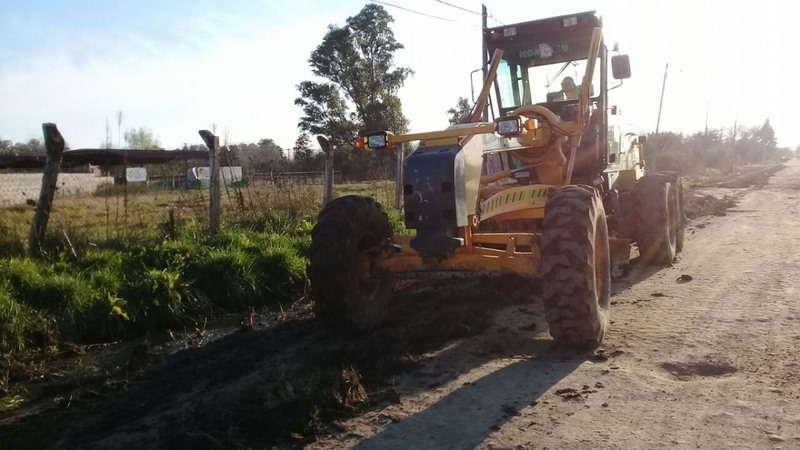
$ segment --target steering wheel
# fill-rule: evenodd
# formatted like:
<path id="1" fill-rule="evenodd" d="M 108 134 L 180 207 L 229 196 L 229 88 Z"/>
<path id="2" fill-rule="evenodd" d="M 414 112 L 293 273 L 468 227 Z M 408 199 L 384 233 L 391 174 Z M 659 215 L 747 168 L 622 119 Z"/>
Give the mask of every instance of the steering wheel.
<path id="1" fill-rule="evenodd" d="M 553 130 L 559 134 L 568 136 L 575 135 L 580 132 L 581 128 L 577 122 L 563 120 L 549 109 L 541 105 L 524 105 L 512 111 L 511 114 L 529 117 L 540 116 L 550 123 Z"/>

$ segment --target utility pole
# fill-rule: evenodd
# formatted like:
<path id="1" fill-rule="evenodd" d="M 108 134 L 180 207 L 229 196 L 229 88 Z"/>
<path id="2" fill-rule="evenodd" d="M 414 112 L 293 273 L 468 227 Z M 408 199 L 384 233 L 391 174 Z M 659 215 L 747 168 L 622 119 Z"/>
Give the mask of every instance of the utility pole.
<path id="1" fill-rule="evenodd" d="M 658 134 L 659 132 L 660 121 L 663 103 L 666 82 L 668 71 L 668 62 L 665 67 L 664 77 L 663 79 L 661 97 L 659 107 L 657 123 L 655 133 Z"/>
<path id="2" fill-rule="evenodd" d="M 122 112 L 120 108 L 117 113 L 118 136 L 118 144 L 117 148 L 120 149 L 121 147 L 121 132 L 122 116 Z"/>

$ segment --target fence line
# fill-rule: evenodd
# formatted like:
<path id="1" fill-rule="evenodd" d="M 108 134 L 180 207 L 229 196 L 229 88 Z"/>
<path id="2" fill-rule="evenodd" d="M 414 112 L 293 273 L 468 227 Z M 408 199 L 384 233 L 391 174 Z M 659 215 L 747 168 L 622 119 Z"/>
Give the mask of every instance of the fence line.
<path id="1" fill-rule="evenodd" d="M 62 152 L 61 168 L 54 156 L 36 159 L 49 165 L 48 171 L 55 170 L 55 176 L 33 171 L 32 165 L 14 165 L 14 156 L 4 155 L 0 166 L 6 167 L 6 173 L 0 173 L 0 246 L 19 248 L 20 243 L 27 243 L 29 249 L 41 249 L 43 240 L 91 245 L 110 240 L 135 239 L 174 235 L 187 227 L 212 233 L 229 224 L 240 223 L 256 225 L 275 216 L 312 219 L 322 206 L 324 173 L 318 172 L 242 172 L 247 167 L 209 165 L 211 155 L 206 151 L 158 151 L 82 149 Z M 394 203 L 395 184 L 393 180 L 348 181 L 345 172 L 333 171 L 332 197 L 352 194 L 372 196 L 388 208 Z M 44 124 L 45 138 L 58 131 L 54 124 Z M 219 176 L 217 199 L 212 194 L 213 173 Z M 234 164 L 233 158 L 223 159 L 225 163 Z M 218 137 L 208 133 L 211 142 Z M 78 167 L 85 172 L 76 174 Z M 52 196 L 45 195 L 52 188 Z"/>

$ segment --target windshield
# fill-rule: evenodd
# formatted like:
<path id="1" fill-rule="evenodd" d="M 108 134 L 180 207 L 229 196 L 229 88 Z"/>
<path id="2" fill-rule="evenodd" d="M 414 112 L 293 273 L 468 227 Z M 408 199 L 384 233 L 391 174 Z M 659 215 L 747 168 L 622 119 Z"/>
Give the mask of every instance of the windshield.
<path id="1" fill-rule="evenodd" d="M 570 100 L 577 100 L 581 82 L 585 72 L 587 60 L 582 59 L 545 65 L 528 65 L 531 61 L 510 61 L 503 59 L 498 66 L 496 81 L 499 93 L 501 110 L 503 113 L 523 105 Z M 590 98 L 600 93 L 600 64 L 599 59 L 595 67 L 590 89 Z"/>

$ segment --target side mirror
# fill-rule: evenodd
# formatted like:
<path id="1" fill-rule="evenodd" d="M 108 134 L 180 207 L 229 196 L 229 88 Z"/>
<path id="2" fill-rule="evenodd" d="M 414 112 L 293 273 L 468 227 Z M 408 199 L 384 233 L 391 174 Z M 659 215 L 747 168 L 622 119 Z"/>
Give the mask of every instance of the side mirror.
<path id="1" fill-rule="evenodd" d="M 628 55 L 616 55 L 611 57 L 612 75 L 614 79 L 625 79 L 630 78 L 631 74 L 630 66 L 629 57 Z"/>
<path id="2" fill-rule="evenodd" d="M 639 135 L 638 138 L 638 142 L 641 144 L 643 144 L 647 142 L 647 136 L 645 135 Z"/>

